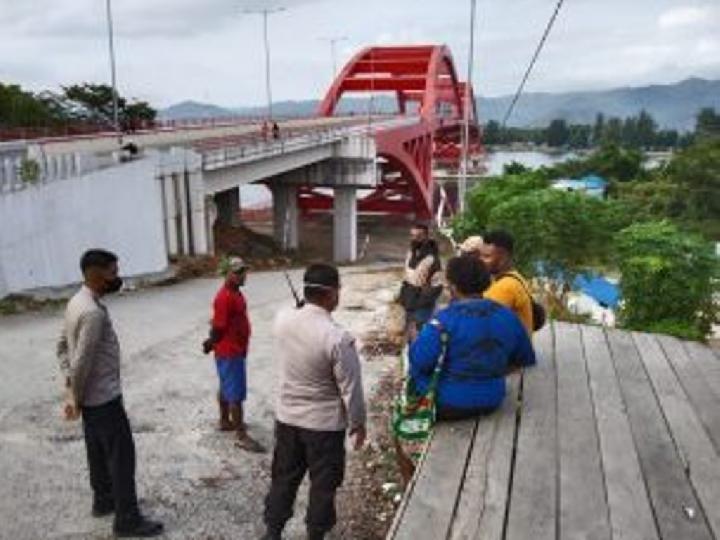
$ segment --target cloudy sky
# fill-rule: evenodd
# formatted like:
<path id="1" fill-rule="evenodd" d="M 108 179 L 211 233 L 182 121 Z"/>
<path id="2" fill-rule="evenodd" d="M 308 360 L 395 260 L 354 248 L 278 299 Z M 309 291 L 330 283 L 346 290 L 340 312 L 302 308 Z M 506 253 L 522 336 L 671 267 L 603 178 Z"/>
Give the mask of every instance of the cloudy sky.
<path id="1" fill-rule="evenodd" d="M 228 106 L 261 104 L 264 99 L 264 72 L 261 17 L 243 12 L 267 6 L 287 8 L 271 17 L 273 92 L 276 100 L 319 98 L 330 83 L 332 73 L 330 47 L 323 38 L 347 36 L 338 46 L 339 62 L 345 62 L 359 47 L 374 44 L 446 43 L 451 47 L 457 64 L 465 71 L 469 39 L 468 0 L 113 0 L 120 93 L 165 106 L 188 98 Z M 720 0 L 567 0 L 529 84 L 528 91 L 558 91 L 673 82 L 691 76 L 720 78 Z M 0 0 L 0 81 L 18 83 L 37 91 L 80 81 L 108 81 L 105 0 Z M 477 93 L 490 96 L 513 92 L 555 5 L 555 0 L 478 0 L 478 21 L 474 83 Z"/>

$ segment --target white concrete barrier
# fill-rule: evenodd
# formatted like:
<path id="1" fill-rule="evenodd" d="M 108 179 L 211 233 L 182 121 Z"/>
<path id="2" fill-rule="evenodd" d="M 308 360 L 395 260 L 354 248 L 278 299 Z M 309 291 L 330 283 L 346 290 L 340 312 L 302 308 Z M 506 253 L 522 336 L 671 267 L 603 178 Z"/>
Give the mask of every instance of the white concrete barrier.
<path id="1" fill-rule="evenodd" d="M 164 271 L 167 267 L 167 260 L 160 184 L 156 179 L 156 161 L 153 156 L 143 159 L 60 181 L 30 186 L 15 192 L 3 193 L 0 197 L 0 296 L 35 288 L 63 286 L 81 280 L 78 259 L 87 248 L 99 247 L 114 251 L 121 258 L 121 272 L 128 277 Z"/>

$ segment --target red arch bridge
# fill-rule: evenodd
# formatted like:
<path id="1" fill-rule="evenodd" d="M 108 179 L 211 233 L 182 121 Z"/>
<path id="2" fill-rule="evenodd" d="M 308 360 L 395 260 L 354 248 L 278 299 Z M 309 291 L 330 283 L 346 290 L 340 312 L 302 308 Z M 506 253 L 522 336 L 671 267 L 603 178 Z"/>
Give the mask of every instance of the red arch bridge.
<path id="1" fill-rule="evenodd" d="M 469 155 L 477 156 L 481 151 L 477 112 L 472 88 L 460 81 L 449 49 L 442 45 L 417 46 L 369 47 L 358 53 L 338 75 L 320 105 L 318 115 L 324 117 L 333 116 L 344 94 L 359 94 L 392 93 L 396 97 L 399 114 L 408 118 L 407 122 L 395 126 L 378 128 L 374 133 L 379 161 L 381 178 L 378 187 L 358 201 L 358 211 L 363 212 L 414 214 L 420 218 L 431 218 L 439 203 L 438 190 L 433 175 L 433 162 L 457 170 L 461 156 L 461 144 L 466 113 L 469 124 Z M 300 193 L 300 207 L 306 211 L 332 208 L 332 197 L 314 188 L 303 188 Z"/>

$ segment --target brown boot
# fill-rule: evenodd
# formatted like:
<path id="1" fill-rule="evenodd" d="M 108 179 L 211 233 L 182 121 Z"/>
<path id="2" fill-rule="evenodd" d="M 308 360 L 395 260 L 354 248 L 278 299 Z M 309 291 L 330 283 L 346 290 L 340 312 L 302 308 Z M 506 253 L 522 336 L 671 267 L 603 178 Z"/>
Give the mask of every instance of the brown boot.
<path id="1" fill-rule="evenodd" d="M 222 395 L 218 392 L 217 398 L 218 402 L 220 418 L 219 423 L 219 429 L 224 432 L 233 431 L 234 427 L 231 421 L 230 416 L 230 412 L 228 402 L 222 399 Z"/>
<path id="2" fill-rule="evenodd" d="M 232 403 L 229 406 L 231 420 L 236 431 L 237 437 L 236 445 L 242 449 L 250 452 L 259 453 L 265 453 L 265 448 L 247 434 L 246 424 L 244 422 L 242 404 Z"/>

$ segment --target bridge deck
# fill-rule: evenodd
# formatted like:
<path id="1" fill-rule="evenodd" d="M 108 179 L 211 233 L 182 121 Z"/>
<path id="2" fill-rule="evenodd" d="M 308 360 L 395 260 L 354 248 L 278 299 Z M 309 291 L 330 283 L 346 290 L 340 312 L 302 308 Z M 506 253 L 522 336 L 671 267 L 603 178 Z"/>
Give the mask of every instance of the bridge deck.
<path id="1" fill-rule="evenodd" d="M 534 338 L 540 365 L 509 383 L 510 392 L 502 410 L 478 421 L 439 424 L 387 537 L 391 539 L 543 540 L 568 539 L 660 539 L 671 540 L 720 539 L 720 359 L 707 347 L 666 337 L 555 322 Z"/>

